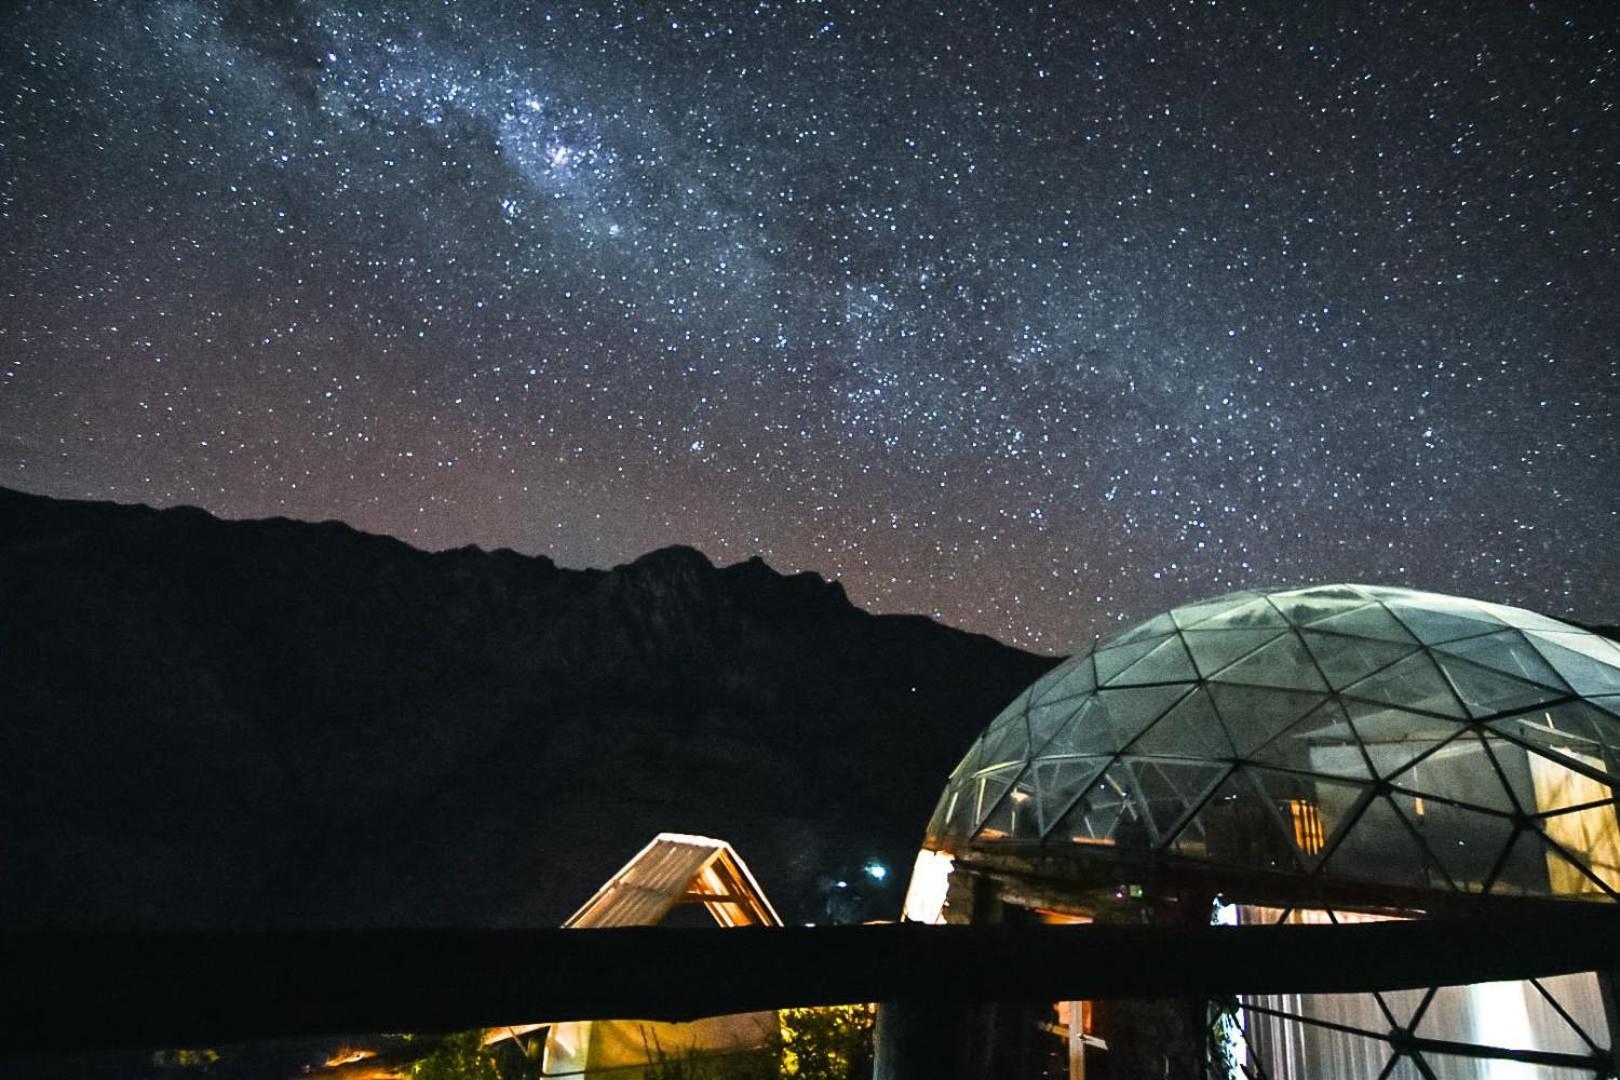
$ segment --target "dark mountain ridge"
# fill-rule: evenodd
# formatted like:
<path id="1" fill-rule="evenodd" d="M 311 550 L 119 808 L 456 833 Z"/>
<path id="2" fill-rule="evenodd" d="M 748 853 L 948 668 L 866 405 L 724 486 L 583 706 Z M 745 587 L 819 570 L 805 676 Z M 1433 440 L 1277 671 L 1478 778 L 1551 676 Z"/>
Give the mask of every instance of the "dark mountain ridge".
<path id="1" fill-rule="evenodd" d="M 782 576 L 757 559 L 718 569 L 693 548 L 669 547 L 608 571 L 561 569 L 546 558 L 467 548 L 433 554 L 336 523 L 224 522 L 201 511 L 62 501 L 0 489 L 0 925 L 16 926 L 263 926 L 555 925 L 657 830 L 715 834 L 735 842 L 789 918 L 811 917 L 816 880 L 871 855 L 905 869 L 948 771 L 984 722 L 1054 661 L 915 616 L 874 616 L 851 605 L 840 586 L 811 573 Z"/>

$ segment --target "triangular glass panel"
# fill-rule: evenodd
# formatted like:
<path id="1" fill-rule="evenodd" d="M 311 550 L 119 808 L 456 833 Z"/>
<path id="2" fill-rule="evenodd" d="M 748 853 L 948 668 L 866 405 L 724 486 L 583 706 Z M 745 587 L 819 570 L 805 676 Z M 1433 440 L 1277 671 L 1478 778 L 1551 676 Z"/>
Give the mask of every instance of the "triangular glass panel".
<path id="1" fill-rule="evenodd" d="M 1418 646 L 1414 643 L 1402 643 L 1321 633 L 1311 629 L 1301 629 L 1299 633 L 1328 683 L 1334 690 L 1341 689 L 1393 664 L 1414 653 Z"/>
<path id="2" fill-rule="evenodd" d="M 1369 598 L 1362 588 L 1352 584 L 1334 583 L 1306 587 L 1287 591 L 1286 595 L 1314 599 L 1356 601 L 1362 603 L 1368 602 Z"/>
<path id="3" fill-rule="evenodd" d="M 1054 699 L 1034 705 L 1029 709 L 1028 717 L 1030 744 L 1032 755 L 1039 755 L 1057 732 L 1077 717 L 1091 696 L 1087 693 L 1068 697 Z"/>
<path id="4" fill-rule="evenodd" d="M 953 812 L 960 800 L 960 792 L 957 785 L 951 784 L 946 787 L 939 800 L 927 826 L 926 835 L 931 843 L 965 836 L 964 829 L 951 827 Z"/>
<path id="5" fill-rule="evenodd" d="M 1296 634 L 1285 634 L 1211 676 L 1212 681 L 1299 690 L 1325 692 L 1329 689 L 1313 659 Z"/>
<path id="6" fill-rule="evenodd" d="M 1028 689 L 998 713 L 985 728 L 984 733 L 987 737 L 994 737 L 1015 724 L 1024 725 L 1030 697 Z"/>
<path id="7" fill-rule="evenodd" d="M 1030 773 L 1026 770 L 1013 785 L 988 812 L 975 837 L 975 841 L 1035 842 L 1040 839 L 1037 801 Z"/>
<path id="8" fill-rule="evenodd" d="M 1149 638 L 1135 641 L 1124 645 L 1112 646 L 1097 651 L 1094 655 L 1098 685 L 1107 685 L 1110 680 L 1157 647 L 1165 639 Z"/>
<path id="9" fill-rule="evenodd" d="M 1501 621 L 1489 610 L 1491 606 L 1484 602 L 1470 598 L 1441 593 L 1423 592 L 1416 592 L 1405 599 L 1417 606 L 1422 606 L 1430 609 L 1450 612 L 1482 621 L 1500 625 Z"/>
<path id="10" fill-rule="evenodd" d="M 1038 843 L 1040 838 L 1036 811 L 1032 804 L 1017 800 L 1009 796 L 998 803 L 972 838 L 974 843 Z"/>
<path id="11" fill-rule="evenodd" d="M 1036 704 L 1062 697 L 1071 697 L 1092 690 L 1096 684 L 1093 658 L 1089 653 L 1066 661 L 1036 683 L 1031 689 L 1031 701 Z"/>
<path id="12" fill-rule="evenodd" d="M 1181 826 L 1165 849 L 1173 854 L 1188 858 L 1203 859 L 1207 858 L 1207 849 L 1205 829 L 1200 815 L 1196 815 Z"/>
<path id="13" fill-rule="evenodd" d="M 1110 640 L 1109 645 L 1122 645 L 1149 638 L 1157 638 L 1177 631 L 1177 625 L 1168 613 L 1163 613 L 1137 625 Z"/>
<path id="14" fill-rule="evenodd" d="M 1590 703 L 1617 717 L 1620 717 L 1620 695 L 1598 695 L 1589 697 Z"/>
<path id="15" fill-rule="evenodd" d="M 1135 812 L 1117 795 L 1101 790 L 1099 784 L 1094 786 L 1070 808 L 1047 838 L 1049 844 L 1065 843 L 1103 845 L 1115 845 L 1114 833 L 1122 816 L 1135 816 Z"/>
<path id="16" fill-rule="evenodd" d="M 1558 995 L 1551 991 L 1549 984 L 1557 985 L 1555 978 L 1544 980 L 1527 980 L 1532 992 L 1525 995 L 1526 1007 L 1534 1039 L 1550 1049 L 1563 1052 L 1589 1054 L 1603 1046 L 1590 1030 L 1584 1029 L 1582 1018 L 1567 1007 Z M 1587 983 L 1594 998 L 1601 995 L 1594 973 L 1582 973 L 1591 981 Z M 1575 990 L 1575 986 L 1566 982 L 1561 988 L 1567 996 Z"/>
<path id="17" fill-rule="evenodd" d="M 1459 1018 L 1469 1018 L 1484 1029 L 1475 1031 L 1474 1042 L 1501 1049 L 1590 1055 L 1591 1049 L 1575 1028 L 1559 1014 L 1530 980 L 1502 981 L 1436 988 L 1433 1000 L 1414 1029 L 1419 1037 L 1454 1041 L 1458 1033 L 1453 1027 Z M 1460 1072 L 1454 1075 L 1490 1078 L 1497 1074 L 1490 1072 Z M 1507 1074 L 1537 1075 L 1516 1067 Z M 1490 1023 L 1494 1018 L 1511 1018 L 1516 1022 Z"/>
<path id="18" fill-rule="evenodd" d="M 1065 675 L 1080 658 L 1072 657 L 1050 669 L 1038 678 L 1028 689 L 1028 700 L 1031 704 L 1053 696 L 1055 690 Z"/>
<path id="19" fill-rule="evenodd" d="M 1351 698 L 1340 699 L 1351 719 L 1352 724 L 1363 742 L 1371 744 L 1415 738 L 1440 739 L 1460 730 L 1464 723 L 1463 718 L 1441 717 L 1409 711 L 1397 705 L 1388 705 Z"/>
<path id="20" fill-rule="evenodd" d="M 1530 783 L 1528 792 L 1523 786 L 1516 786 L 1515 793 L 1525 805 L 1525 811 L 1534 814 L 1547 814 L 1614 799 L 1614 789 L 1600 778 L 1604 775 L 1601 761 L 1576 752 L 1566 751 L 1557 755 L 1538 752 L 1526 752 L 1524 758 Z M 1512 751 L 1504 749 L 1499 756 L 1506 757 Z"/>
<path id="21" fill-rule="evenodd" d="M 1015 764 L 982 770 L 969 778 L 965 793 L 971 798 L 969 821 L 971 828 L 976 830 L 1001 796 L 1011 787 L 1021 770 L 1020 765 Z"/>
<path id="22" fill-rule="evenodd" d="M 955 797 L 946 820 L 946 835 L 963 839 L 969 838 L 976 827 L 976 818 L 980 785 L 976 777 L 971 779 L 955 791 Z"/>
<path id="23" fill-rule="evenodd" d="M 1368 601 L 1359 595 L 1341 596 L 1325 596 L 1320 588 L 1269 594 L 1270 601 L 1292 624 L 1301 625 L 1366 606 Z"/>
<path id="24" fill-rule="evenodd" d="M 1465 732 L 1438 749 L 1388 776 L 1391 785 L 1421 799 L 1441 799 L 1511 814 L 1517 809 L 1504 783 L 1503 774 L 1487 749 L 1484 740 L 1474 733 Z M 1424 812 L 1420 803 L 1418 813 Z"/>
<path id="25" fill-rule="evenodd" d="M 1350 1028 L 1381 1037 L 1388 1031 L 1388 1020 L 1376 999 L 1371 993 L 1308 993 L 1295 996 L 1294 1008 L 1300 1016 L 1311 1022 L 1332 1024 L 1340 1028 Z M 1308 1076 L 1312 1080 L 1322 1076 L 1351 1077 L 1357 1080 L 1377 1074 L 1361 1069 L 1349 1069 L 1297 1074 L 1301 1080 Z M 1369 1064 L 1375 1070 L 1383 1065 L 1383 1061 L 1377 1060 Z"/>
<path id="26" fill-rule="evenodd" d="M 1342 692 L 1347 696 L 1395 706 L 1411 711 L 1422 711 L 1460 718 L 1466 716 L 1465 711 L 1431 657 L 1421 651 L 1344 688 Z"/>
<path id="27" fill-rule="evenodd" d="M 1264 792 L 1255 787 L 1245 770 L 1239 769 L 1227 777 L 1207 800 L 1170 847 L 1178 854 L 1228 865 L 1295 873 L 1300 867 L 1299 856 L 1278 809 L 1271 804 Z"/>
<path id="28" fill-rule="evenodd" d="M 1179 627 L 1185 629 L 1213 616 L 1243 606 L 1259 595 L 1252 592 L 1238 592 L 1208 600 L 1175 608 L 1169 613 Z"/>
<path id="29" fill-rule="evenodd" d="M 1515 830 L 1511 818 L 1466 809 L 1396 790 L 1390 797 L 1457 887 L 1463 891 L 1483 892 L 1505 850 L 1514 838 Z"/>
<path id="30" fill-rule="evenodd" d="M 1266 743 L 1283 730 L 1327 700 L 1327 694 L 1212 682 L 1207 685 L 1207 689 L 1234 745 L 1237 755 L 1245 756 Z"/>
<path id="31" fill-rule="evenodd" d="M 1136 792 L 1160 843 L 1167 839 L 1178 821 L 1193 807 L 1199 803 L 1230 766 L 1220 763 L 1202 763 L 1162 761 L 1137 758 L 1128 762 L 1136 781 Z"/>
<path id="32" fill-rule="evenodd" d="M 975 739 L 968 751 L 949 775 L 949 779 L 953 782 L 965 777 L 977 769 L 982 753 L 983 735 Z"/>
<path id="33" fill-rule="evenodd" d="M 1538 749 L 1588 764 L 1594 769 L 1611 776 L 1620 776 L 1616 766 L 1620 759 L 1620 719 L 1583 701 L 1567 701 L 1549 707 L 1488 721 L 1489 727 L 1515 739 L 1527 741 Z"/>
<path id="34" fill-rule="evenodd" d="M 1427 595 L 1417 590 L 1400 587 L 1362 584 L 1357 586 L 1358 590 L 1371 597 L 1378 600 L 1401 599 L 1410 599 Z"/>
<path id="35" fill-rule="evenodd" d="M 1436 652 L 1434 658 L 1450 681 L 1453 688 L 1472 716 L 1478 718 L 1516 711 L 1555 701 L 1569 696 L 1567 692 L 1514 678 L 1470 662 Z"/>
<path id="36" fill-rule="evenodd" d="M 1197 688 L 1175 705 L 1128 747 L 1130 753 L 1192 758 L 1202 760 L 1223 760 L 1232 758 L 1236 752 L 1204 689 Z"/>
<path id="37" fill-rule="evenodd" d="M 1360 1034 L 1255 1012 L 1248 1022 L 1255 1029 L 1248 1038 L 1251 1060 L 1229 1074 L 1247 1080 L 1296 1080 L 1303 1077 L 1313 1080 L 1425 1080 L 1406 1059 L 1392 1058 L 1395 1053 L 1381 1035 Z M 1287 1007 L 1300 1001 L 1296 995 L 1256 996 L 1248 1000 L 1268 1008 Z"/>
<path id="38" fill-rule="evenodd" d="M 1486 748 L 1489 763 L 1493 765 L 1509 796 L 1515 813 L 1532 814 L 1535 810 L 1534 794 L 1528 759 L 1530 753 L 1522 746 L 1487 730 L 1466 738 L 1475 739 Z M 1478 799 L 1466 800 L 1478 804 Z"/>
<path id="39" fill-rule="evenodd" d="M 1451 735 L 1443 738 L 1418 733 L 1408 738 L 1385 741 L 1363 740 L 1363 747 L 1377 776 L 1384 777 L 1399 773 L 1443 748 L 1451 739 L 1460 738 L 1467 729 L 1458 727 Z M 1350 703 L 1353 718 L 1355 703 Z"/>
<path id="40" fill-rule="evenodd" d="M 1379 991 L 1377 995 L 1392 1022 L 1393 1027 L 1410 1030 L 1419 1008 L 1428 997 L 1429 990 L 1421 988 Z"/>
<path id="41" fill-rule="evenodd" d="M 1620 657 L 1613 646 L 1592 634 L 1555 634 L 1531 631 L 1526 636 L 1547 661 L 1552 665 L 1575 692 L 1584 695 L 1620 694 Z"/>
<path id="42" fill-rule="evenodd" d="M 1555 632 L 1568 632 L 1576 628 L 1569 624 L 1529 610 L 1487 602 L 1479 601 L 1478 606 L 1507 625 L 1521 629 L 1540 630 Z"/>
<path id="43" fill-rule="evenodd" d="M 1196 629 L 1185 631 L 1182 636 L 1201 674 L 1206 677 L 1273 640 L 1286 631 L 1276 627 L 1249 628 L 1211 630 Z"/>
<path id="44" fill-rule="evenodd" d="M 1135 783 L 1127 775 L 1123 782 L 1116 773 L 1117 765 L 1086 787 L 1085 792 L 1063 816 L 1048 837 L 1048 843 L 1109 844 L 1125 843 L 1129 846 L 1146 847 L 1151 843 L 1140 809 L 1131 790 Z"/>
<path id="45" fill-rule="evenodd" d="M 1252 762 L 1322 774 L 1359 779 L 1370 779 L 1370 767 L 1342 705 L 1330 698 L 1249 755 Z"/>
<path id="46" fill-rule="evenodd" d="M 1595 1049 L 1607 1045 L 1608 1024 L 1603 1003 L 1603 991 L 1597 974 L 1592 971 L 1573 974 L 1552 976 L 1532 980 L 1544 994 L 1550 996 L 1579 1032 Z"/>
<path id="47" fill-rule="evenodd" d="M 1091 757 L 1045 759 L 1034 763 L 1031 770 L 1035 783 L 1037 808 L 1040 816 L 1040 829 L 1043 834 L 1050 830 L 1086 788 L 1097 778 L 1112 758 L 1104 756 Z"/>
<path id="48" fill-rule="evenodd" d="M 1543 841 L 1534 830 L 1520 830 L 1513 840 L 1489 890 L 1491 895 L 1534 896 L 1547 897 L 1549 890 L 1548 865 Z"/>
<path id="49" fill-rule="evenodd" d="M 1019 714 L 995 730 L 987 731 L 984 740 L 982 767 L 989 767 L 1027 760 L 1030 753 L 1027 721 L 1023 715 Z"/>
<path id="50" fill-rule="evenodd" d="M 1115 829 L 1115 839 L 1123 847 L 1158 847 L 1162 839 L 1158 822 L 1168 814 L 1175 814 L 1175 807 L 1185 799 L 1176 783 L 1178 769 L 1162 770 L 1149 767 L 1156 763 L 1134 760 L 1120 760 L 1110 767 L 1106 776 L 1121 787 L 1132 808 Z M 1185 770 L 1189 763 L 1177 763 Z M 1212 766 L 1216 771 L 1225 766 Z"/>
<path id="51" fill-rule="evenodd" d="M 1620 837 L 1614 826 L 1613 806 L 1605 808 L 1609 814 L 1594 821 L 1583 814 L 1567 814 L 1542 819 L 1540 823 L 1548 873 L 1548 890 L 1555 895 L 1618 899 L 1615 889 L 1620 888 L 1620 852 L 1615 851 Z"/>
<path id="52" fill-rule="evenodd" d="M 1410 1056 L 1391 1051 L 1391 1056 L 1380 1072 L 1376 1074 L 1375 1080 L 1429 1080 Z"/>
<path id="53" fill-rule="evenodd" d="M 1582 1080 L 1599 1075 L 1590 1071 L 1572 1072 L 1568 1070 L 1508 1060 L 1495 1060 L 1473 1056 L 1473 1054 L 1446 1053 L 1434 1048 L 1424 1048 L 1421 1052 L 1413 1051 L 1413 1057 L 1421 1059 L 1433 1080 L 1492 1080 L 1496 1076 L 1511 1077 L 1515 1080 Z"/>
<path id="54" fill-rule="evenodd" d="M 1138 685 L 1195 681 L 1199 676 L 1179 636 L 1172 636 L 1161 641 L 1154 649 L 1109 680 L 1107 686 Z"/>
<path id="55" fill-rule="evenodd" d="M 1200 630 L 1227 629 L 1245 629 L 1271 627 L 1282 629 L 1289 625 L 1284 617 L 1265 598 L 1261 597 L 1204 619 L 1194 625 Z"/>
<path id="56" fill-rule="evenodd" d="M 1480 612 L 1470 609 L 1440 609 L 1427 602 L 1420 604 L 1390 599 L 1385 606 L 1421 641 L 1428 644 L 1450 641 L 1480 635 L 1501 629 L 1502 624 Z"/>
<path id="57" fill-rule="evenodd" d="M 1564 692 L 1569 688 L 1553 669 L 1517 630 L 1507 630 L 1478 637 L 1440 644 L 1434 647 L 1436 652 L 1458 657 L 1514 677 Z"/>
<path id="58" fill-rule="evenodd" d="M 1334 836 L 1361 803 L 1366 786 L 1265 769 L 1250 769 L 1250 776 L 1257 789 L 1263 793 L 1280 817 L 1302 862 L 1310 863 L 1320 856 L 1329 840 Z"/>
<path id="59" fill-rule="evenodd" d="M 1140 687 L 1104 688 L 1096 692 L 1097 699 L 1106 705 L 1109 722 L 1118 746 L 1126 745 L 1166 712 L 1190 690 L 1188 684 L 1169 684 Z"/>
<path id="60" fill-rule="evenodd" d="M 1399 643 L 1416 644 L 1416 638 L 1382 604 L 1372 604 L 1367 606 L 1317 620 L 1310 625 L 1313 630 L 1376 640 Z"/>
<path id="61" fill-rule="evenodd" d="M 1110 754 L 1120 749 L 1122 745 L 1117 737 L 1106 705 L 1093 694 L 1082 698 L 1080 709 L 1065 722 L 1057 726 L 1051 738 L 1036 751 L 1039 756 L 1066 756 L 1100 754 Z"/>
<path id="62" fill-rule="evenodd" d="M 1396 809 L 1385 797 L 1374 797 L 1347 829 L 1324 863 L 1323 872 L 1326 876 L 1359 880 L 1369 880 L 1391 885 L 1449 890 L 1453 887 L 1443 869 L 1419 842 Z"/>

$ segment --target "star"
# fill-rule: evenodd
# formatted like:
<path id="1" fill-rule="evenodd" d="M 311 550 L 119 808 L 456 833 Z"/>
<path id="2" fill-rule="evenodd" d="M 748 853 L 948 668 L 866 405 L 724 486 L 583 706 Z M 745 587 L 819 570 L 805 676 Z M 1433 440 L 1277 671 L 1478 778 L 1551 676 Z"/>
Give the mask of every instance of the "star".
<path id="1" fill-rule="evenodd" d="M 1240 587 L 1352 579 L 1460 593 L 1599 622 L 1620 610 L 1610 542 L 1620 510 L 1617 356 L 1606 312 L 1620 280 L 1608 84 L 1614 46 L 1596 14 L 1515 6 L 1481 16 L 1437 6 L 1285 25 L 1251 10 L 1153 0 L 1127 12 L 873 5 L 835 16 L 805 9 L 553 7 L 483 0 L 372 11 L 317 1 L 274 10 L 162 0 L 135 8 L 25 6 L 1 43 L 0 483 L 48 494 L 202 506 L 223 515 L 337 518 L 426 547 L 507 546 L 574 565 L 608 565 L 673 542 L 840 578 L 855 601 L 876 611 L 914 611 L 1056 653 L 1175 604 Z"/>

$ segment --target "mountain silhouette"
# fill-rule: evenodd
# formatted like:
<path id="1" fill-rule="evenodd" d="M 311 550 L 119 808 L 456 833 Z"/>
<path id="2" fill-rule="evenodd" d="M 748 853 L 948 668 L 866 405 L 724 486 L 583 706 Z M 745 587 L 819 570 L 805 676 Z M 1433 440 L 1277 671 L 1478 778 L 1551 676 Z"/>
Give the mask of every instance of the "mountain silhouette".
<path id="1" fill-rule="evenodd" d="M 202 511 L 56 500 L 0 488 L 0 925 L 23 927 L 258 927 L 555 926 L 658 830 L 714 834 L 736 845 L 789 920 L 816 919 L 828 884 L 873 857 L 895 869 L 869 914 L 894 914 L 906 871 L 947 773 L 985 722 L 1054 661 L 916 616 L 872 615 L 851 604 L 840 585 L 810 573 L 781 575 L 758 559 L 719 568 L 693 548 L 668 547 L 607 571 L 562 569 L 546 558 L 466 548 L 432 554 L 334 522 L 222 521 Z"/>

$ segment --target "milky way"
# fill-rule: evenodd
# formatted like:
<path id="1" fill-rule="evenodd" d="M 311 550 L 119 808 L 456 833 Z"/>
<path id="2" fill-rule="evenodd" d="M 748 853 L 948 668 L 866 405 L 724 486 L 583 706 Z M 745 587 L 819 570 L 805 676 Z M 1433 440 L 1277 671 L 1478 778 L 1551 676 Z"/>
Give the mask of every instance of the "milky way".
<path id="1" fill-rule="evenodd" d="M 887 5 L 552 6 L 474 1 L 441 5 L 55 4 L 12 10 L 0 35 L 0 483 L 54 495 L 202 506 L 223 515 L 336 518 L 433 548 L 473 543 L 547 554 L 567 565 L 607 565 L 670 542 L 835 576 L 874 610 L 924 612 L 1033 647 L 1063 652 L 1175 602 L 1246 586 L 1347 578 L 1457 592 L 1590 619 L 1620 620 L 1620 355 L 1614 342 L 1620 279 L 1620 20 L 1609 5 L 1353 5 L 1112 3 Z"/>

